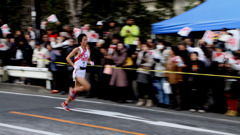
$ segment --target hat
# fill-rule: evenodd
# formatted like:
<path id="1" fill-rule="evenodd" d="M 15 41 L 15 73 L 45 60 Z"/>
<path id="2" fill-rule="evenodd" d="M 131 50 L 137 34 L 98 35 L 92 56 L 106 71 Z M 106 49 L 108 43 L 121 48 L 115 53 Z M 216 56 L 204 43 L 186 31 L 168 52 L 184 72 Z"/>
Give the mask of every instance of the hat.
<path id="1" fill-rule="evenodd" d="M 63 37 L 70 38 L 70 35 L 66 32 L 60 32 L 60 34 L 59 35 Z"/>
<path id="2" fill-rule="evenodd" d="M 96 25 L 100 26 L 103 25 L 103 21 L 98 21 Z"/>

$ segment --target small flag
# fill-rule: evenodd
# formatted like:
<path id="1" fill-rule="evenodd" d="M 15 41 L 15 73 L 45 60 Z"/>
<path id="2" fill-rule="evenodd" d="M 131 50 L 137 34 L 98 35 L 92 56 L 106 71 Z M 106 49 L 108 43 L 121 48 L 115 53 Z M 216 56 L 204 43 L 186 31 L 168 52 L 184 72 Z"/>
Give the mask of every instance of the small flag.
<path id="1" fill-rule="evenodd" d="M 181 29 L 178 33 L 179 35 L 184 36 L 188 36 L 192 29 L 193 28 L 185 27 Z"/>
<path id="2" fill-rule="evenodd" d="M 58 20 L 55 14 L 53 14 L 47 18 L 48 22 L 52 22 L 55 23 L 53 22 L 58 22 Z"/>

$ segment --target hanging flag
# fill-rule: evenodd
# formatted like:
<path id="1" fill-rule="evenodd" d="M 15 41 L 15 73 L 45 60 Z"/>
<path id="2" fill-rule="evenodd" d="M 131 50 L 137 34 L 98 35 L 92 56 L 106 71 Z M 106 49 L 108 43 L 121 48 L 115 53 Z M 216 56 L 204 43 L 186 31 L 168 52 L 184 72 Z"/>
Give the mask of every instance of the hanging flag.
<path id="1" fill-rule="evenodd" d="M 58 20 L 55 14 L 53 14 L 47 18 L 48 22 L 52 22 L 55 23 L 53 22 L 58 22 Z"/>
<path id="2" fill-rule="evenodd" d="M 181 36 L 188 36 L 189 34 L 192 30 L 193 29 L 189 27 L 185 27 L 183 28 L 177 33 Z"/>
<path id="3" fill-rule="evenodd" d="M 78 37 L 81 33 L 81 29 L 77 28 L 74 28 L 73 30 L 75 37 Z"/>

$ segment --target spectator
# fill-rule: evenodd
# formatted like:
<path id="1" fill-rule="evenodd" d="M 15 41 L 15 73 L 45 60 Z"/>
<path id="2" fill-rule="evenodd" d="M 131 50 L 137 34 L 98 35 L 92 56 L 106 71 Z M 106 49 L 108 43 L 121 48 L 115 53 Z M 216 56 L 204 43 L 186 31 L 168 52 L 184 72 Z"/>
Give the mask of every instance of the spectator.
<path id="1" fill-rule="evenodd" d="M 52 89 L 51 93 L 59 93 L 60 87 L 59 74 L 61 74 L 58 70 L 57 66 L 55 62 L 57 62 L 57 55 L 56 53 L 52 48 L 50 44 L 47 44 L 47 49 L 48 49 L 50 53 L 50 57 L 49 60 L 51 61 L 50 64 L 49 68 L 52 73 L 53 77 Z"/>
<path id="2" fill-rule="evenodd" d="M 42 44 L 38 43 L 37 42 L 36 47 L 33 52 L 32 62 L 35 64 L 37 64 L 37 67 L 40 68 L 45 68 L 46 66 L 47 63 L 48 65 L 48 61 L 46 61 L 49 57 L 49 52 L 45 47 L 44 48 Z"/>
<path id="3" fill-rule="evenodd" d="M 28 27 L 27 32 L 28 30 L 28 36 L 29 34 L 32 40 L 36 40 L 36 35 L 33 29 L 33 27 Z"/>
<path id="4" fill-rule="evenodd" d="M 53 28 L 52 30 L 51 28 L 47 30 L 47 34 L 50 42 L 56 41 L 56 40 L 58 36 L 58 34 L 53 32 Z"/>
<path id="5" fill-rule="evenodd" d="M 97 49 L 98 48 L 100 48 L 104 47 L 105 43 L 106 42 L 102 39 L 99 39 L 96 44 Z"/>
<path id="6" fill-rule="evenodd" d="M 7 65 L 9 62 L 8 63 L 9 57 L 9 50 L 8 52 L 9 47 L 7 43 L 7 40 L 5 39 L 1 39 L 0 37 L 0 60 L 2 60 L 3 65 Z"/>
<path id="7" fill-rule="evenodd" d="M 119 27 L 117 22 L 115 21 L 110 21 L 108 24 L 107 32 L 106 30 L 104 33 L 104 38 L 108 44 L 109 43 L 110 43 L 113 38 L 117 36 L 119 36 L 120 31 L 120 27 Z"/>
<path id="8" fill-rule="evenodd" d="M 133 45 L 135 40 L 136 40 L 137 37 L 139 37 L 140 33 L 139 27 L 136 25 L 134 25 L 134 18 L 132 17 L 128 17 L 126 23 L 126 25 L 121 29 L 120 34 L 122 38 L 123 36 L 124 40 L 124 44 L 132 45 L 131 46 L 130 45 L 131 49 L 132 54 L 135 50 L 136 46 L 134 45 Z"/>
<path id="9" fill-rule="evenodd" d="M 24 41 L 25 43 L 25 39 L 24 34 L 21 30 L 16 30 L 15 33 L 15 35 L 14 35 L 16 43 L 18 43 L 20 41 Z"/>
<path id="10" fill-rule="evenodd" d="M 44 43 L 42 43 L 45 48 L 48 46 L 46 45 L 50 43 L 49 38 L 47 34 L 43 34 L 45 35 L 42 35 L 42 42 Z"/>
<path id="11" fill-rule="evenodd" d="M 175 108 L 177 110 L 181 110 L 181 100 L 180 102 L 181 97 L 180 97 L 181 95 L 179 87 L 179 83 L 183 81 L 182 79 L 182 75 L 181 74 L 171 73 L 166 73 L 166 75 L 167 79 L 171 86 L 172 94 L 171 93 L 170 97 L 172 108 Z M 184 67 L 185 66 L 181 58 L 181 57 L 178 56 L 178 49 L 174 47 L 172 47 L 172 48 L 169 52 L 169 57 L 167 59 L 166 66 L 166 70 L 169 71 L 182 71 L 182 67 Z"/>
<path id="12" fill-rule="evenodd" d="M 114 63 L 117 68 L 114 68 L 113 71 L 112 76 L 110 81 L 110 85 L 116 87 L 114 91 L 115 91 L 114 94 L 115 100 L 119 102 L 124 102 L 125 100 L 125 89 L 128 85 L 127 76 L 126 71 L 123 69 L 118 69 L 118 67 L 122 68 L 125 63 L 127 58 L 127 50 L 122 43 L 119 43 L 117 46 L 116 50 L 113 55 L 112 59 Z"/>
<path id="13" fill-rule="evenodd" d="M 204 104 L 206 101 L 206 97 L 207 93 L 205 87 L 204 88 L 205 81 L 204 76 L 190 75 L 188 77 L 188 86 L 190 86 L 189 96 L 190 110 L 188 111 L 195 112 L 197 109 L 199 113 L 200 112 L 203 113 L 205 112 L 204 108 Z M 190 54 L 190 61 L 191 62 L 187 63 L 187 72 L 198 73 L 204 73 L 205 71 L 205 66 L 204 62 L 200 61 L 198 57 L 198 53 L 197 52 L 193 52 L 191 53 Z"/>
<path id="14" fill-rule="evenodd" d="M 240 80 L 238 79 L 228 79 L 229 82 L 230 80 L 230 86 L 229 88 L 231 89 L 227 89 L 228 91 L 226 95 L 227 97 L 228 110 L 225 114 L 225 115 L 230 116 L 237 116 L 238 114 L 238 107 L 239 109 L 238 104 L 240 103 L 238 103 L 240 96 L 239 87 L 240 89 Z M 231 74 L 231 75 L 236 76 L 238 75 L 238 71 L 240 70 L 240 65 L 237 61 L 236 63 L 230 64 L 225 65 L 233 70 Z M 236 60 L 239 60 L 239 57 L 238 55 L 237 57 L 238 59 Z M 239 55 L 239 53 L 237 54 Z"/>
<path id="15" fill-rule="evenodd" d="M 104 26 L 103 21 L 98 21 L 96 25 L 97 25 L 97 28 L 96 33 L 98 33 L 99 37 L 99 39 L 103 39 L 104 33 Z"/>
<path id="16" fill-rule="evenodd" d="M 147 99 L 146 106 L 149 107 L 153 106 L 154 92 L 153 94 L 152 83 L 151 76 L 149 71 L 143 71 L 145 70 L 149 70 L 152 68 L 153 64 L 153 60 L 152 56 L 149 52 L 149 46 L 146 44 L 142 44 L 142 46 L 141 50 L 138 55 L 137 64 L 138 65 L 140 70 L 136 71 L 138 72 L 137 80 L 138 90 L 138 103 L 135 105 L 139 106 L 143 106 L 145 104 L 145 100 L 144 100 L 145 95 L 147 95 Z"/>
<path id="17" fill-rule="evenodd" d="M 18 43 L 19 46 L 18 47 L 22 53 L 23 58 L 23 62 L 21 66 L 31 66 L 32 64 L 32 57 L 33 51 L 30 45 L 28 45 L 26 41 L 21 41 L 21 39 Z"/>
<path id="18" fill-rule="evenodd" d="M 184 39 L 184 41 L 185 45 L 190 47 L 194 47 L 194 43 L 193 39 L 187 37 L 187 38 Z"/>
<path id="19" fill-rule="evenodd" d="M 211 89 L 212 87 L 212 91 L 214 103 L 213 107 L 210 109 L 214 112 L 219 113 L 225 113 L 227 110 L 227 106 L 226 99 L 224 95 L 224 93 L 225 83 L 224 78 L 220 77 L 211 77 L 212 82 L 211 85 L 212 83 Z M 221 75 L 225 75 L 227 71 L 224 63 L 225 62 L 224 59 L 220 59 L 214 58 L 215 56 L 213 55 L 213 62 L 212 62 L 210 71 L 212 74 Z M 222 49 L 219 45 L 215 46 L 215 51 L 212 53 L 219 53 L 219 54 L 223 53 L 223 47 Z"/>
<path id="20" fill-rule="evenodd" d="M 35 44 L 36 46 L 35 40 L 31 39 L 31 36 L 27 34 L 26 36 L 25 34 L 25 38 L 28 43 L 32 48 L 33 49 L 35 49 Z"/>
<path id="21" fill-rule="evenodd" d="M 170 101 L 169 94 L 164 93 L 163 84 L 166 80 L 165 75 L 165 73 L 159 72 L 154 72 L 154 82 L 153 84 L 158 92 L 158 106 L 163 107 L 169 107 L 170 105 Z M 165 67 L 166 61 L 169 56 L 169 51 L 163 43 L 164 42 L 159 42 L 154 52 L 153 56 L 155 63 L 154 70 L 163 71 L 167 70 L 166 69 Z"/>
<path id="22" fill-rule="evenodd" d="M 63 28 L 64 32 L 67 32 L 69 35 L 69 37 L 73 37 L 73 28 L 69 25 L 64 25 Z"/>

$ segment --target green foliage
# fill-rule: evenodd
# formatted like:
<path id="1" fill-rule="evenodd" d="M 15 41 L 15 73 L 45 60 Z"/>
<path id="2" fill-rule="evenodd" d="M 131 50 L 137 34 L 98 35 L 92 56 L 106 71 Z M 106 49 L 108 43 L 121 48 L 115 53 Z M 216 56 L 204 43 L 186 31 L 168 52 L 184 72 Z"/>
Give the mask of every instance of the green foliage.
<path id="1" fill-rule="evenodd" d="M 141 33 L 141 37 L 145 38 L 149 38 L 151 33 L 151 24 L 154 23 L 164 20 L 168 18 L 173 17 L 174 13 L 173 12 L 173 0 L 158 0 L 156 5 L 157 11 L 152 12 L 147 10 L 145 6 L 140 2 L 136 0 L 135 3 L 130 4 L 128 0 L 91 0 L 91 2 L 83 11 L 82 19 L 81 21 L 83 24 L 88 23 L 92 24 L 94 26 L 98 20 L 103 20 L 106 22 L 110 20 L 123 21 L 122 24 L 123 26 L 125 23 L 125 21 L 128 16 L 134 16 L 135 18 L 135 22 L 140 28 Z M 86 0 L 85 0 L 84 3 L 88 1 Z"/>
<path id="2" fill-rule="evenodd" d="M 187 0 L 189 4 L 188 5 L 184 7 L 184 11 L 187 11 L 193 8 L 194 8 L 204 2 L 206 0 L 197 0 L 199 1 L 193 0 Z"/>
<path id="3" fill-rule="evenodd" d="M 0 13 L 1 16 L 5 16 L 1 19 L 3 19 L 4 23 L 7 23 L 9 27 L 10 27 L 12 32 L 18 29 L 21 29 L 21 22 L 22 16 L 21 11 L 23 6 L 22 5 L 22 1 L 24 0 L 16 0 L 18 1 L 12 0 L 3 0 L 2 2 L 5 4 L 0 4 L 0 8 L 2 12 L 3 11 L 4 12 Z"/>

